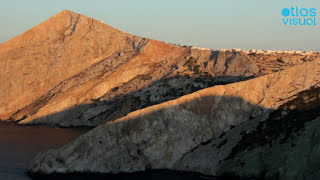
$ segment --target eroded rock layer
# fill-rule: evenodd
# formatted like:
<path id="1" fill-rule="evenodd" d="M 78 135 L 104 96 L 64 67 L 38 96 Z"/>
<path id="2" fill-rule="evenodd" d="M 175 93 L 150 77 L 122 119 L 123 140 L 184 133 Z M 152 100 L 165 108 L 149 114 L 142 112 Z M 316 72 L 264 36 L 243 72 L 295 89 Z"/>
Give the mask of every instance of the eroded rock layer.
<path id="1" fill-rule="evenodd" d="M 52 89 L 64 80 L 78 73 L 91 66 L 101 59 L 105 58 L 123 49 L 132 49 L 135 43 L 143 41 L 142 38 L 130 35 L 88 17 L 66 10 L 65 10 L 22 34 L 0 45 L 0 119 L 5 120 L 18 110 L 31 103 Z"/>
<path id="2" fill-rule="evenodd" d="M 208 175 L 236 176 L 242 178 L 287 179 L 320 179 L 319 168 L 319 154 L 320 140 L 318 132 L 320 111 L 320 64 L 319 53 L 288 51 L 268 51 L 214 50 L 174 45 L 128 34 L 88 17 L 65 10 L 26 32 L 0 45 L 0 120 L 10 120 L 23 124 L 44 124 L 64 126 L 91 126 L 96 128 L 61 148 L 43 153 L 37 156 L 28 171 L 33 174 L 74 173 L 116 173 L 163 169 L 196 172 Z"/>
<path id="3" fill-rule="evenodd" d="M 180 97 L 204 88 L 220 84 L 225 84 L 249 79 L 258 75 L 258 67 L 244 53 L 226 53 L 196 52 L 186 49 L 182 52 L 184 56 L 179 56 L 174 59 L 168 59 L 167 62 L 150 62 L 150 59 L 143 58 L 146 54 L 143 48 L 141 52 L 133 50 L 128 52 L 122 51 L 111 56 L 105 59 L 76 75 L 62 82 L 52 90 L 16 113 L 12 117 L 13 120 L 23 120 L 18 123 L 25 124 L 53 124 L 63 126 L 96 126 L 102 123 L 120 118 L 133 111 Z"/>
<path id="4" fill-rule="evenodd" d="M 272 112 L 281 108 L 285 111 L 295 107 L 291 104 L 300 94 L 320 87 L 320 58 L 280 72 L 236 83 L 225 85 L 220 85 L 204 89 L 171 101 L 149 107 L 133 112 L 122 118 L 107 123 L 96 128 L 60 149 L 51 151 L 41 154 L 36 158 L 29 171 L 31 173 L 42 173 L 46 174 L 57 173 L 83 172 L 92 173 L 111 173 L 143 171 L 147 169 L 167 169 L 197 172 L 210 175 L 216 175 L 233 151 L 241 141 L 242 137 L 256 130 L 263 121 L 267 122 Z M 304 99 L 317 102 L 318 96 L 306 95 Z"/>
<path id="5" fill-rule="evenodd" d="M 133 111 L 178 98 L 204 88 L 241 81 L 289 68 L 317 58 L 316 54 L 310 54 L 306 56 L 299 54 L 257 54 L 253 53 L 249 54 L 241 51 L 222 51 L 202 50 L 189 47 L 182 47 L 128 34 L 85 16 L 65 10 L 21 35 L 0 45 L 0 106 L 0 119 L 5 120 L 9 119 L 24 124 L 44 124 L 64 126 L 96 126 L 122 117 Z"/>

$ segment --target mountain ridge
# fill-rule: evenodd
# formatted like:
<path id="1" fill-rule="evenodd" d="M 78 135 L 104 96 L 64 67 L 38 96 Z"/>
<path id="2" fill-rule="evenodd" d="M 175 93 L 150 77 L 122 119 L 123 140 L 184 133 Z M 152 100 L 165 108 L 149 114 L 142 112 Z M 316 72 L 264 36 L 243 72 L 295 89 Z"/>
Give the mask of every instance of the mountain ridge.
<path id="1" fill-rule="evenodd" d="M 278 72 L 245 81 L 211 87 L 186 95 L 176 99 L 135 111 L 117 120 L 105 123 L 57 150 L 53 150 L 37 155 L 28 172 L 34 174 L 96 173 L 104 173 L 108 174 L 137 172 L 142 171 L 164 169 L 194 172 L 215 176 L 225 162 L 228 162 L 228 158 L 234 148 L 246 134 L 254 132 L 258 126 L 268 121 L 271 113 L 276 110 L 282 114 L 274 118 L 275 123 L 280 121 L 293 110 L 301 107 L 292 101 L 298 100 L 310 105 L 303 110 L 311 110 L 319 105 L 320 71 L 319 73 L 320 59 L 318 59 Z M 276 166 L 284 177 L 292 177 L 291 173 L 282 172 L 281 167 Z M 308 170 L 296 168 L 294 174 L 304 173 Z M 296 122 L 299 126 L 305 122 Z M 308 92 L 313 89 L 317 89 L 312 93 Z M 299 98 L 298 94 L 306 94 Z M 233 172 L 240 173 L 236 168 Z M 279 109 L 282 105 L 286 108 Z M 274 130 L 282 131 L 275 127 Z M 264 170 L 260 167 L 259 172 Z M 247 166 L 252 167 L 248 162 Z M 259 176 L 253 173 L 254 177 Z M 272 165 L 269 169 L 273 170 Z"/>
<path id="2" fill-rule="evenodd" d="M 68 10 L 64 10 L 22 34 L 0 45 L 0 80 L 3 84 L 0 88 L 0 119 L 5 120 L 9 119 L 21 123 L 40 123 L 64 126 L 96 126 L 104 122 L 119 118 L 131 112 L 151 105 L 160 103 L 215 85 L 236 82 L 286 69 L 302 62 L 317 58 L 312 54 L 307 56 L 286 53 L 278 54 L 245 53 L 236 49 L 228 51 L 206 50 L 189 47 L 183 47 L 129 34 L 86 16 Z M 71 110 L 59 118 L 53 115 L 68 109 L 79 107 L 86 104 L 91 105 L 81 110 Z M 113 58 L 123 62 L 120 66 Z M 87 78 L 79 78 L 75 76 L 84 76 Z M 77 89 L 68 86 L 81 87 Z M 118 112 L 116 117 L 113 112 Z M 106 108 L 110 110 L 101 111 Z M 98 98 L 102 102 L 97 102 Z M 92 72 L 88 73 L 89 68 Z"/>
<path id="3" fill-rule="evenodd" d="M 93 64 L 91 60 L 96 59 L 102 56 L 108 56 L 127 46 L 132 46 L 131 44 L 127 44 L 127 40 L 132 38 L 132 42 L 141 38 L 123 32 L 101 22 L 68 10 L 65 10 L 41 23 L 22 34 L 0 45 L 0 81 L 5 83 L 0 88 L 0 119 L 7 119 L 14 111 L 9 109 L 16 109 L 15 106 L 20 107 L 29 103 L 56 85 L 63 80 L 77 73 Z M 26 92 L 33 88 L 25 82 L 28 82 L 40 86 L 35 93 L 31 92 Z M 8 102 L 8 96 L 12 98 L 15 96 L 15 100 L 8 105 L 4 104 Z M 96 31 L 94 36 L 90 35 L 90 30 L 91 25 L 96 25 L 91 31 Z M 38 75 L 42 76 L 42 80 L 35 78 Z M 56 74 L 55 69 L 60 69 L 57 71 L 63 71 Z M 4 111 L 8 115 L 3 115 Z M 32 71 L 41 71 L 36 73 Z M 33 77 L 29 77 L 31 73 Z M 31 95 L 31 97 L 23 94 Z M 18 89 L 13 90 L 9 88 Z"/>
<path id="4" fill-rule="evenodd" d="M 37 175 L 98 173 L 107 174 L 127 173 L 152 170 L 175 170 L 189 172 L 195 172 L 212 176 L 227 176 L 243 178 L 274 179 L 319 179 L 320 136 L 318 132 L 320 111 L 320 53 L 294 51 L 228 50 L 216 50 L 169 44 L 159 41 L 128 34 L 94 19 L 65 10 L 26 32 L 0 45 L 0 120 L 6 120 L 22 125 L 50 125 L 62 127 L 84 126 L 91 127 L 90 131 L 58 149 L 39 154 L 32 163 L 28 171 L 29 175 Z"/>

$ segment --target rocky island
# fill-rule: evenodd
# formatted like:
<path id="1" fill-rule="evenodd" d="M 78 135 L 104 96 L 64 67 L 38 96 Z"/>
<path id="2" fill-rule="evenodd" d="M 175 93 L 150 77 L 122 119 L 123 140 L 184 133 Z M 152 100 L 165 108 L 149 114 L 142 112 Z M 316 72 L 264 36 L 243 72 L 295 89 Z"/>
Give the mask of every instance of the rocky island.
<path id="1" fill-rule="evenodd" d="M 210 49 L 186 46 L 180 46 L 129 34 L 116 29 L 99 21 L 68 10 L 65 10 L 20 35 L 0 45 L 0 119 L 23 125 L 47 125 L 63 127 L 89 127 L 93 129 L 60 148 L 41 153 L 35 158 L 28 171 L 29 175 L 43 175 L 76 173 L 101 174 L 111 174 L 141 172 L 151 170 L 169 170 L 198 173 L 211 176 L 220 177 L 275 179 L 320 179 L 320 134 L 317 130 L 320 126 L 320 54 L 316 52 L 226 49 Z"/>

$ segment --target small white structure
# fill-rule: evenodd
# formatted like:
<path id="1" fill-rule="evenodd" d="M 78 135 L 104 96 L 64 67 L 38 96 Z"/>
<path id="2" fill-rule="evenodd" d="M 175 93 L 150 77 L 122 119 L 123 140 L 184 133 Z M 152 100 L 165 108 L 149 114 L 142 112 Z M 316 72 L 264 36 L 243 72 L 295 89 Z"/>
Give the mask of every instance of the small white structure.
<path id="1" fill-rule="evenodd" d="M 275 51 L 269 50 L 265 51 L 264 50 L 264 54 L 275 54 Z"/>
<path id="2" fill-rule="evenodd" d="M 277 54 L 281 54 L 285 53 L 286 54 L 295 54 L 300 55 L 298 54 L 305 55 L 310 55 L 314 53 L 316 54 L 320 54 L 320 52 L 306 51 L 300 51 L 278 50 L 266 50 L 256 49 L 244 50 L 236 48 L 230 49 L 212 49 L 197 47 L 191 47 L 191 49 L 204 50 L 214 51 L 221 52 L 243 52 L 247 54 L 262 54 L 266 55 Z"/>
<path id="3" fill-rule="evenodd" d="M 225 52 L 229 50 L 227 49 L 217 49 L 217 51 L 221 52 Z"/>
<path id="4" fill-rule="evenodd" d="M 247 54 L 249 54 L 249 50 L 243 50 L 241 51 Z"/>
<path id="5" fill-rule="evenodd" d="M 194 47 L 191 47 L 191 49 L 204 50 L 211 50 L 208 48 L 196 47 L 192 46 Z"/>
<path id="6" fill-rule="evenodd" d="M 233 47 L 232 52 L 241 52 L 243 50 L 235 48 L 234 48 Z"/>
<path id="7" fill-rule="evenodd" d="M 304 51 L 300 54 L 305 55 L 310 55 L 314 53 L 311 51 Z"/>

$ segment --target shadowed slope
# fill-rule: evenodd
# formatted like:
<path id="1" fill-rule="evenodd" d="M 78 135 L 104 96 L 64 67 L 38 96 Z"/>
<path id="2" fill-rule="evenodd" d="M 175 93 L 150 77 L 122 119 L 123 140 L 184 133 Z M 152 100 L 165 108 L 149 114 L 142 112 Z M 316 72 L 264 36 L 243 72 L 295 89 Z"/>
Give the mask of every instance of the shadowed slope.
<path id="1" fill-rule="evenodd" d="M 74 126 L 78 125 L 93 126 L 122 117 L 133 111 L 180 97 L 198 90 L 220 84 L 226 84 L 245 80 L 265 74 L 264 67 L 259 68 L 249 56 L 242 52 L 224 52 L 204 50 L 176 46 L 153 40 L 130 35 L 104 24 L 99 21 L 65 10 L 19 36 L 0 45 L 0 81 L 2 85 L 0 89 L 0 119 L 5 120 L 10 119 L 21 123 L 38 124 L 55 124 L 63 126 Z M 54 113 L 65 112 L 63 116 L 55 117 Z M 81 106 L 82 108 L 76 111 L 67 111 Z"/>
<path id="2" fill-rule="evenodd" d="M 246 55 L 239 53 L 235 55 L 223 53 L 220 58 L 213 57 L 210 51 L 193 50 L 127 34 L 93 19 L 70 11 L 65 10 L 22 34 L 0 45 L 0 97 L 0 119 L 5 120 L 20 109 L 30 109 L 29 113 L 19 113 L 12 117 L 16 120 L 39 111 L 39 107 L 33 109 L 29 107 L 36 107 L 32 103 L 43 106 L 43 99 L 51 99 L 55 104 L 59 104 L 59 98 L 66 98 L 62 105 L 52 109 L 43 114 L 35 117 L 40 117 L 49 113 L 53 113 L 83 103 L 91 103 L 90 100 L 99 98 L 114 88 L 119 87 L 131 80 L 135 79 L 142 80 L 136 87 L 127 87 L 136 85 L 126 85 L 127 90 L 119 90 L 126 94 L 130 93 L 170 75 L 175 67 L 182 68 L 175 73 L 183 73 L 183 75 L 190 75 L 195 74 L 199 76 L 206 72 L 205 76 L 242 76 L 246 77 L 254 75 L 258 70 L 254 64 Z M 80 74 L 86 74 L 87 68 L 94 70 L 93 66 L 100 66 L 99 68 L 112 70 L 112 72 L 104 71 L 99 81 L 99 72 L 91 78 L 87 78 L 87 83 L 81 81 L 81 78 L 71 79 Z M 67 82 L 68 92 L 64 93 L 65 97 L 59 96 L 53 93 Z M 113 60 L 116 54 L 127 60 L 120 65 Z M 81 84 L 82 89 L 70 90 L 70 80 L 74 84 Z M 128 51 L 134 54 L 134 56 L 128 55 Z M 234 68 L 240 66 L 240 71 Z M 87 92 L 77 93 L 82 90 Z M 102 60 L 106 63 L 98 63 Z M 214 69 L 206 69 L 207 66 Z M 76 96 L 75 100 L 70 96 Z M 94 82 L 88 82 L 94 79 Z M 224 61 L 218 60 L 222 58 Z"/>
<path id="3" fill-rule="evenodd" d="M 276 73 L 241 82 L 207 88 L 171 101 L 145 108 L 131 113 L 124 117 L 97 127 L 74 141 L 57 150 L 53 150 L 38 156 L 31 167 L 30 172 L 47 174 L 56 173 L 84 172 L 93 173 L 111 173 L 143 171 L 147 169 L 174 169 L 199 172 L 207 174 L 215 175 L 222 161 L 230 155 L 233 147 L 235 147 L 245 133 L 255 130 L 261 121 L 267 120 L 271 112 L 294 99 L 298 94 L 320 86 L 320 58 L 289 69 Z M 206 145 L 211 142 L 215 144 L 205 152 L 211 157 L 210 161 L 197 161 L 192 155 L 200 145 Z"/>
<path id="4" fill-rule="evenodd" d="M 295 98 L 284 104 L 277 110 L 272 113 L 267 121 L 261 122 L 255 131 L 245 134 L 240 142 L 233 149 L 229 157 L 222 163 L 218 175 L 238 177 L 244 179 L 250 179 L 254 178 L 265 179 L 320 179 L 319 167 L 320 159 L 320 136 L 319 132 L 320 124 L 320 88 L 318 87 L 297 94 Z M 199 150 L 198 154 L 202 153 Z"/>
<path id="5" fill-rule="evenodd" d="M 107 58 L 93 66 L 61 83 L 51 91 L 13 115 L 12 119 L 17 121 L 23 119 L 18 123 L 39 124 L 54 124 L 62 126 L 96 126 L 100 124 L 123 116 L 135 110 L 177 98 L 204 88 L 219 84 L 225 84 L 245 80 L 253 77 L 257 75 L 258 69 L 255 65 L 245 54 L 239 53 L 199 52 L 184 49 L 179 57 L 173 53 L 171 57 L 159 62 L 150 62 L 151 58 L 146 59 L 149 43 L 137 50 L 133 50 L 129 52 L 121 51 Z M 153 45 L 154 48 L 160 45 Z M 62 110 L 64 112 L 62 117 L 61 115 Z M 177 47 L 173 47 L 174 52 Z M 60 114 L 56 117 L 54 114 Z"/>

